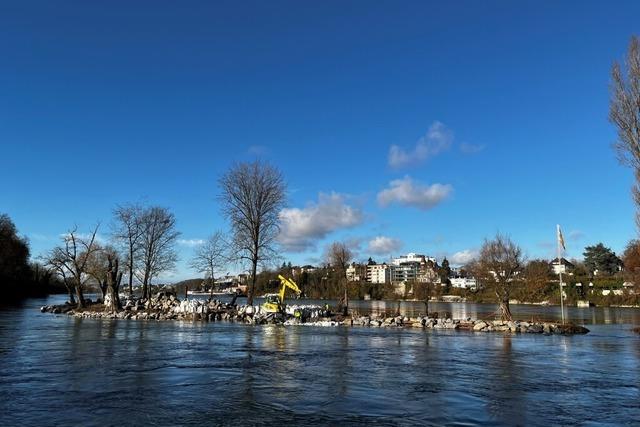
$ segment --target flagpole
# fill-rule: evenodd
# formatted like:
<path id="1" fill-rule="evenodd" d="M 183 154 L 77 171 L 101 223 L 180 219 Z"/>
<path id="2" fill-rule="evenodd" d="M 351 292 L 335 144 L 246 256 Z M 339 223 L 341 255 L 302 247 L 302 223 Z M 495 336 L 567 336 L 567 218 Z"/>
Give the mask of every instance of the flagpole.
<path id="1" fill-rule="evenodd" d="M 564 326 L 565 322 L 563 302 L 562 275 L 562 260 L 561 256 L 562 254 L 560 237 L 561 235 L 560 227 L 561 226 L 557 225 L 557 254 L 558 264 L 559 282 L 560 292 L 561 314 L 562 323 Z"/>

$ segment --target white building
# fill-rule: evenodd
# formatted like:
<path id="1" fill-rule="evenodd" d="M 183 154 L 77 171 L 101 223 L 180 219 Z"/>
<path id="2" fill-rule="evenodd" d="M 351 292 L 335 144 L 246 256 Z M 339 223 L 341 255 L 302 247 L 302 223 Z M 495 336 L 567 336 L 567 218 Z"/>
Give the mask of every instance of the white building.
<path id="1" fill-rule="evenodd" d="M 415 253 L 408 253 L 407 255 L 403 255 L 392 260 L 392 264 L 394 267 L 392 274 L 391 281 L 395 283 L 402 282 L 438 283 L 440 279 L 435 268 L 437 264 L 435 258 Z"/>
<path id="2" fill-rule="evenodd" d="M 405 263 L 410 263 L 414 262 L 417 263 L 421 263 L 427 261 L 432 261 L 435 265 L 436 261 L 435 258 L 419 254 L 413 253 L 407 253 L 409 254 L 399 256 L 399 257 L 392 259 L 392 264 L 398 266 Z"/>
<path id="3" fill-rule="evenodd" d="M 556 258 L 550 262 L 552 269 L 554 274 L 566 274 L 570 273 L 574 270 L 575 266 L 570 262 L 564 258 L 560 259 Z"/>
<path id="4" fill-rule="evenodd" d="M 419 268 L 419 264 L 413 262 L 408 263 L 404 263 L 394 266 L 393 273 L 391 278 L 392 282 L 402 282 L 417 281 Z"/>
<path id="5" fill-rule="evenodd" d="M 346 277 L 348 282 L 358 282 L 366 280 L 366 267 L 360 264 L 352 263 L 347 267 L 346 272 Z"/>
<path id="6" fill-rule="evenodd" d="M 469 289 L 476 289 L 477 287 L 477 283 L 475 278 L 469 278 L 455 277 L 449 279 L 452 287 L 456 288 Z"/>
<path id="7" fill-rule="evenodd" d="M 394 266 L 388 265 L 384 263 L 382 264 L 371 264 L 366 266 L 366 281 L 370 283 L 377 284 L 383 284 L 390 283 L 393 272 L 395 270 Z"/>

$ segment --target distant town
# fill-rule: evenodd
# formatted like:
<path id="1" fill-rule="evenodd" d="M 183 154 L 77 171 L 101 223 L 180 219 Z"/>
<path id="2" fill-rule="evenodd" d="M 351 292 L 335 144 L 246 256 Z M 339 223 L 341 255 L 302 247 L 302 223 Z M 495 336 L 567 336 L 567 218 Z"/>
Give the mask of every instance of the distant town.
<path id="1" fill-rule="evenodd" d="M 435 257 L 415 252 L 411 252 L 379 262 L 371 258 L 364 262 L 349 262 L 345 270 L 350 298 L 365 299 L 383 298 L 483 301 L 492 302 L 495 297 L 486 289 L 484 282 L 475 275 L 473 263 L 467 266 L 451 266 L 446 256 L 440 263 Z M 550 260 L 530 260 L 515 273 L 512 303 L 523 302 L 557 304 L 559 275 L 562 274 L 563 295 L 572 305 L 634 305 L 638 294 L 629 272 L 625 270 L 623 260 L 602 244 L 585 248 L 585 260 L 569 260 L 563 257 Z M 276 274 L 283 273 L 299 282 L 305 296 L 316 298 L 336 298 L 340 296 L 338 270 L 328 262 L 318 266 L 308 264 L 299 266 L 284 262 L 279 268 L 264 270 L 258 274 L 256 289 L 261 293 L 273 292 L 277 286 Z M 227 275 L 214 278 L 213 286 L 216 293 L 246 293 L 250 276 L 246 274 Z M 174 284 L 184 293 L 183 285 L 188 287 L 190 293 L 211 292 L 212 280 L 199 278 Z M 625 256 L 632 269 L 634 261 L 632 251 Z"/>

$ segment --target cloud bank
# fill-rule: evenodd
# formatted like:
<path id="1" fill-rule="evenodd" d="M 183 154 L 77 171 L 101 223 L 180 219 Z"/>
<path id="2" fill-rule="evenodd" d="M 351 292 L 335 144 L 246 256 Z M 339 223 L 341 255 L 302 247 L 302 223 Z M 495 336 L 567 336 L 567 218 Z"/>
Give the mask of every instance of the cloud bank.
<path id="1" fill-rule="evenodd" d="M 460 251 L 453 254 L 450 259 L 451 264 L 458 265 L 464 265 L 476 259 L 479 255 L 478 251 L 474 250 L 466 249 L 467 250 Z"/>
<path id="2" fill-rule="evenodd" d="M 423 163 L 428 159 L 450 148 L 453 141 L 453 133 L 441 122 L 435 121 L 429 128 L 425 136 L 419 139 L 414 148 L 408 150 L 397 145 L 391 145 L 388 157 L 388 163 L 391 168 L 398 169 Z"/>
<path id="3" fill-rule="evenodd" d="M 318 203 L 310 203 L 304 208 L 287 208 L 280 211 L 281 230 L 278 240 L 285 250 L 292 252 L 302 252 L 315 246 L 316 242 L 336 230 L 354 227 L 362 223 L 364 219 L 364 215 L 361 209 L 348 204 L 344 195 L 333 192 L 331 194 L 319 193 Z"/>
<path id="4" fill-rule="evenodd" d="M 446 199 L 453 192 L 453 187 L 448 184 L 439 184 L 425 185 L 413 180 L 407 175 L 405 178 L 391 181 L 388 188 L 383 190 L 378 193 L 377 198 L 379 205 L 385 207 L 395 203 L 406 206 L 415 207 L 422 210 L 427 210 L 436 206 Z"/>
<path id="5" fill-rule="evenodd" d="M 376 236 L 368 242 L 367 251 L 372 254 L 379 255 L 388 255 L 398 251 L 403 245 L 402 241 L 398 239 L 393 238 L 385 236 Z"/>

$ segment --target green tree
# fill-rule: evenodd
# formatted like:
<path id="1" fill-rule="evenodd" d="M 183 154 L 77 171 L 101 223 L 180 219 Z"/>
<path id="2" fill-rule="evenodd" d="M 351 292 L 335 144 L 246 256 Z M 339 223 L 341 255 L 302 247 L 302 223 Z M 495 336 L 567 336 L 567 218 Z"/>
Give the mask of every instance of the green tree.
<path id="1" fill-rule="evenodd" d="M 450 264 L 447 258 L 445 257 L 442 262 L 441 266 L 438 270 L 441 281 L 442 284 L 446 286 L 448 291 L 448 289 L 451 283 L 449 279 L 451 272 Z"/>
<path id="2" fill-rule="evenodd" d="M 27 241 L 23 237 L 18 236 L 16 227 L 8 215 L 2 214 L 0 217 L 0 283 L 4 286 L 10 286 L 15 289 L 24 284 L 30 278 L 30 270 L 28 262 L 30 253 Z"/>
<path id="3" fill-rule="evenodd" d="M 596 271 L 604 273 L 609 275 L 615 273 L 621 265 L 621 261 L 612 250 L 601 243 L 599 243 L 593 246 L 587 246 L 583 254 L 584 258 L 584 263 L 590 273 L 592 273 Z"/>

